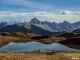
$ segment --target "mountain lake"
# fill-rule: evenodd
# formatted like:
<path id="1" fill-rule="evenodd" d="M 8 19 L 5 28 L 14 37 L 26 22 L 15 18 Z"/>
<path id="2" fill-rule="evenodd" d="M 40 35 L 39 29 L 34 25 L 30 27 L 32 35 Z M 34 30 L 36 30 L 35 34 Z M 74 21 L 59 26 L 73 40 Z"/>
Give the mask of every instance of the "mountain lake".
<path id="1" fill-rule="evenodd" d="M 40 50 L 41 52 L 45 52 L 58 51 L 80 51 L 80 49 L 69 48 L 69 47 L 59 43 L 45 44 L 38 42 L 31 42 L 21 43 L 23 42 L 19 43 L 10 42 L 10 43 L 2 47 L 0 47 L 0 52 L 20 52 L 31 51 Z"/>

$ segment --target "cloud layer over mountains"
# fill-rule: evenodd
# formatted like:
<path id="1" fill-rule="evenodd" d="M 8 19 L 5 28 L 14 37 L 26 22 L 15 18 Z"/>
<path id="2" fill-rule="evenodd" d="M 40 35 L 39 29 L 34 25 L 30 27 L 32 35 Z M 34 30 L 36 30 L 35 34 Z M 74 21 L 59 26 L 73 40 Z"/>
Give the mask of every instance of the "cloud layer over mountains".
<path id="1" fill-rule="evenodd" d="M 69 22 L 72 22 L 70 23 L 80 21 L 80 12 L 75 12 L 64 10 L 66 11 L 61 11 L 60 13 L 50 12 L 19 12 L 5 11 L 0 11 L 0 22 L 3 21 L 9 21 L 7 22 L 11 21 L 15 22 L 13 21 L 20 21 L 24 22 L 32 20 L 30 19 L 35 17 L 42 21 L 46 21 L 44 20 L 48 21 L 53 22 L 53 21 L 58 23 L 63 21 L 66 20 Z"/>

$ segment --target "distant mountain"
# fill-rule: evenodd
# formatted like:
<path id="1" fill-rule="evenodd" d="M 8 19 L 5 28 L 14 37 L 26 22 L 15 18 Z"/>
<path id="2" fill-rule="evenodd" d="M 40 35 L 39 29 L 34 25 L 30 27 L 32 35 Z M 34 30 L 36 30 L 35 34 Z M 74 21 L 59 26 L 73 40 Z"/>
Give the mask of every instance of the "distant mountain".
<path id="1" fill-rule="evenodd" d="M 76 29 L 80 27 L 80 22 L 72 23 L 65 21 L 62 23 L 58 23 L 54 22 L 52 23 L 53 22 L 44 21 L 40 21 L 36 18 L 35 18 L 31 19 L 31 21 L 29 23 L 37 26 L 49 31 L 54 32 L 59 32 L 64 31 L 71 32 Z"/>
<path id="2" fill-rule="evenodd" d="M 40 24 L 40 21 L 36 18 L 34 18 L 28 23 L 33 24 Z"/>
<path id="3" fill-rule="evenodd" d="M 72 24 L 75 28 L 76 29 L 80 28 L 80 21 L 79 21 L 77 22 L 76 22 Z"/>
<path id="4" fill-rule="evenodd" d="M 29 25 L 31 26 L 30 31 L 31 31 L 36 34 L 43 35 L 53 35 L 53 33 L 49 31 L 43 29 L 39 27 L 34 25 Z"/>
<path id="5" fill-rule="evenodd" d="M 59 23 L 58 26 L 64 30 L 65 31 L 66 31 L 70 32 L 74 30 L 74 28 L 72 24 L 66 21 L 62 22 L 64 23 Z"/>
<path id="6" fill-rule="evenodd" d="M 46 25 L 47 21 L 42 22 L 37 19 L 38 18 L 34 18 L 30 20 L 32 21 L 28 22 L 32 25 L 38 26 L 39 27 L 45 30 L 53 32 L 55 30 L 53 30 L 48 26 Z"/>
<path id="7" fill-rule="evenodd" d="M 23 27 L 25 26 L 20 26 L 16 24 L 12 25 L 8 25 L 1 29 L 0 32 L 10 32 L 11 33 L 18 32 L 31 33 L 33 33 L 31 31 L 25 28 Z"/>
<path id="8" fill-rule="evenodd" d="M 1 29 L 0 32 L 11 32 L 9 33 L 20 32 L 29 33 L 33 33 L 41 35 L 52 35 L 53 33 L 49 31 L 47 31 L 41 28 L 34 25 L 30 25 L 26 24 L 21 26 L 16 24 L 12 25 L 8 25 Z"/>
<path id="9" fill-rule="evenodd" d="M 63 29 L 59 27 L 57 23 L 53 22 L 54 23 L 49 23 L 47 24 L 54 32 L 57 31 L 55 32 L 59 32 L 63 31 Z"/>
<path id="10" fill-rule="evenodd" d="M 80 34 L 80 28 L 75 30 L 72 32 Z"/>
<path id="11" fill-rule="evenodd" d="M 60 34 L 65 33 L 63 32 L 51 32 L 41 28 L 42 27 L 34 26 L 36 25 L 24 24 L 22 25 L 16 24 L 12 25 L 8 25 L 1 29 L 0 28 L 0 32 L 8 32 L 12 33 L 17 32 L 30 33 L 32 33 L 40 35 L 47 35 L 48 36 Z"/>
<path id="12" fill-rule="evenodd" d="M 43 35 L 41 32 L 38 32 L 37 31 L 39 31 L 40 28 L 40 31 L 44 31 L 45 33 L 45 31 L 51 33 L 54 32 L 52 33 L 57 32 L 62 32 L 63 31 L 72 32 L 72 31 L 77 29 L 80 28 L 80 21 L 78 22 L 72 23 L 65 21 L 64 21 L 61 23 L 52 22 L 44 21 L 40 21 L 39 19 L 35 18 L 33 18 L 33 20 L 32 18 L 30 22 L 19 23 L 15 23 L 19 26 L 18 27 L 22 28 L 21 27 L 27 24 L 31 26 L 32 27 L 34 27 L 35 25 L 36 30 L 36 32 L 35 32 L 32 28 L 29 30 L 33 30 L 31 32 L 35 33 Z M 11 28 L 15 27 L 14 26 L 10 24 L 10 25 L 7 24 L 9 23 L 5 22 L 1 22 L 3 23 L 0 23 L 0 28 L 1 30 L 2 28 L 4 32 L 4 30 L 3 28 L 7 26 L 8 25 L 8 26 L 12 26 Z M 16 30 L 15 28 L 14 32 Z M 46 34 L 48 33 L 43 34 L 45 35 Z M 6 29 L 7 28 L 5 28 L 5 29 Z M 52 34 L 50 34 L 50 35 L 51 35 Z"/>
<path id="13" fill-rule="evenodd" d="M 53 22 L 53 23 L 46 21 L 40 21 L 36 18 L 34 18 L 28 23 L 35 25 L 44 29 L 45 30 L 51 31 L 52 32 L 56 32 L 61 31 L 63 30 L 59 27 L 58 27 L 57 23 Z"/>
<path id="14" fill-rule="evenodd" d="M 1 29 L 9 24 L 6 22 L 1 22 L 0 25 L 0 29 Z"/>

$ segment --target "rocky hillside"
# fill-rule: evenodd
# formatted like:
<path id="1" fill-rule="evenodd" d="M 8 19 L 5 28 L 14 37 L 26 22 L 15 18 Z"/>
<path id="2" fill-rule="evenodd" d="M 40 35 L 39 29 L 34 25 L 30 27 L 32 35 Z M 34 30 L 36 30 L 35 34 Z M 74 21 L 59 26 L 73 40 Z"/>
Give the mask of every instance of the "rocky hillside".
<path id="1" fill-rule="evenodd" d="M 61 23 L 52 22 L 44 21 L 40 21 L 36 18 L 35 18 L 31 19 L 31 21 L 29 23 L 37 26 L 49 31 L 55 32 L 59 32 L 64 31 L 71 32 L 76 29 L 80 28 L 80 21 L 78 22 L 72 23 L 65 21 L 64 21 Z"/>
<path id="2" fill-rule="evenodd" d="M 20 26 L 16 24 L 12 25 L 8 25 L 1 29 L 0 32 L 10 32 L 11 33 L 18 32 L 31 33 L 33 33 L 31 31 L 27 29 L 23 26 Z"/>
<path id="3" fill-rule="evenodd" d="M 75 30 L 72 32 L 80 34 L 80 28 Z"/>
<path id="4" fill-rule="evenodd" d="M 30 22 L 19 23 L 15 23 L 20 27 L 21 26 L 25 26 L 23 25 L 27 24 L 34 27 L 35 26 L 37 30 L 37 28 L 50 32 L 60 32 L 64 31 L 71 32 L 76 29 L 79 29 L 80 27 L 80 21 L 78 22 L 71 23 L 66 21 L 64 21 L 61 23 L 52 22 L 46 21 L 40 21 L 39 19 L 35 18 L 33 18 L 33 20 L 32 18 Z M 0 29 L 1 29 L 6 26 L 8 25 L 8 26 L 13 26 L 11 24 L 9 25 L 8 24 L 7 22 L 4 22 L 0 23 Z M 31 28 L 31 30 L 32 30 L 32 29 Z M 36 32 L 37 32 L 37 31 L 36 30 Z"/>
<path id="5" fill-rule="evenodd" d="M 16 24 L 12 25 L 8 25 L 1 29 L 0 32 L 8 32 L 12 33 L 17 32 L 30 33 L 34 33 L 40 35 L 54 35 L 54 33 L 43 29 L 37 26 L 33 25 L 26 24 L 24 25 L 19 25 Z"/>
<path id="6" fill-rule="evenodd" d="M 1 22 L 0 25 L 0 29 L 1 29 L 9 24 L 6 22 Z"/>

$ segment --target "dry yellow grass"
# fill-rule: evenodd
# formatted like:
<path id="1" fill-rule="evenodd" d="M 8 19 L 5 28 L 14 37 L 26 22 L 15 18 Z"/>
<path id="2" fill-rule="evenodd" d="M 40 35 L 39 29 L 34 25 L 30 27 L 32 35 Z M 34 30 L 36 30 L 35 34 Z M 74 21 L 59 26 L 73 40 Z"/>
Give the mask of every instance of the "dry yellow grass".
<path id="1" fill-rule="evenodd" d="M 47 55 L 47 53 L 33 53 L 29 52 L 31 53 L 0 53 L 0 60 L 75 60 L 73 59 L 78 60 L 80 59 L 80 53 L 75 53 L 63 52 L 59 52 L 55 54 L 51 55 Z"/>
<path id="2" fill-rule="evenodd" d="M 39 40 L 39 42 L 50 44 L 52 43 L 61 41 L 67 39 L 63 37 L 56 37 L 52 36 L 52 37 Z"/>
<path id="3" fill-rule="evenodd" d="M 0 47 L 5 45 L 11 42 L 25 42 L 34 41 L 38 41 L 44 43 L 50 43 L 57 42 L 66 38 L 60 37 L 55 37 L 53 36 L 48 38 L 40 39 L 36 40 L 38 39 L 32 39 L 32 37 L 39 36 L 39 35 L 28 33 L 19 33 L 21 32 L 12 33 L 2 32 L 4 33 L 0 33 Z M 44 37 L 43 35 L 42 37 Z"/>
<path id="4" fill-rule="evenodd" d="M 1 47 L 11 42 L 26 42 L 33 41 L 29 38 L 25 37 L 19 37 L 7 36 L 0 36 L 0 47 Z"/>
<path id="5" fill-rule="evenodd" d="M 20 53 L 16 52 L 18 53 L 0 53 L 0 60 L 80 60 L 80 53 L 70 52 L 58 52 L 55 54 L 51 55 L 47 55 L 47 53 L 41 53 L 27 52 Z M 12 36 L 9 34 L 6 35 L 8 36 L 4 36 L 0 35 L 0 47 L 4 45 L 9 43 L 10 42 L 26 42 L 31 41 L 30 38 L 36 36 L 34 33 L 34 35 L 30 34 L 26 34 L 24 35 L 21 33 L 16 33 L 18 34 L 13 34 Z M 56 37 L 52 36 L 52 37 L 39 40 L 41 42 L 46 43 L 50 43 L 57 42 L 61 40 L 64 40 L 66 38 L 62 37 Z M 36 39 L 35 41 L 37 41 Z"/>
<path id="6" fill-rule="evenodd" d="M 19 40 L 19 38 L 9 37 L 4 36 L 0 36 L 0 47 L 7 44 L 12 41 L 15 40 L 13 41 Z"/>

